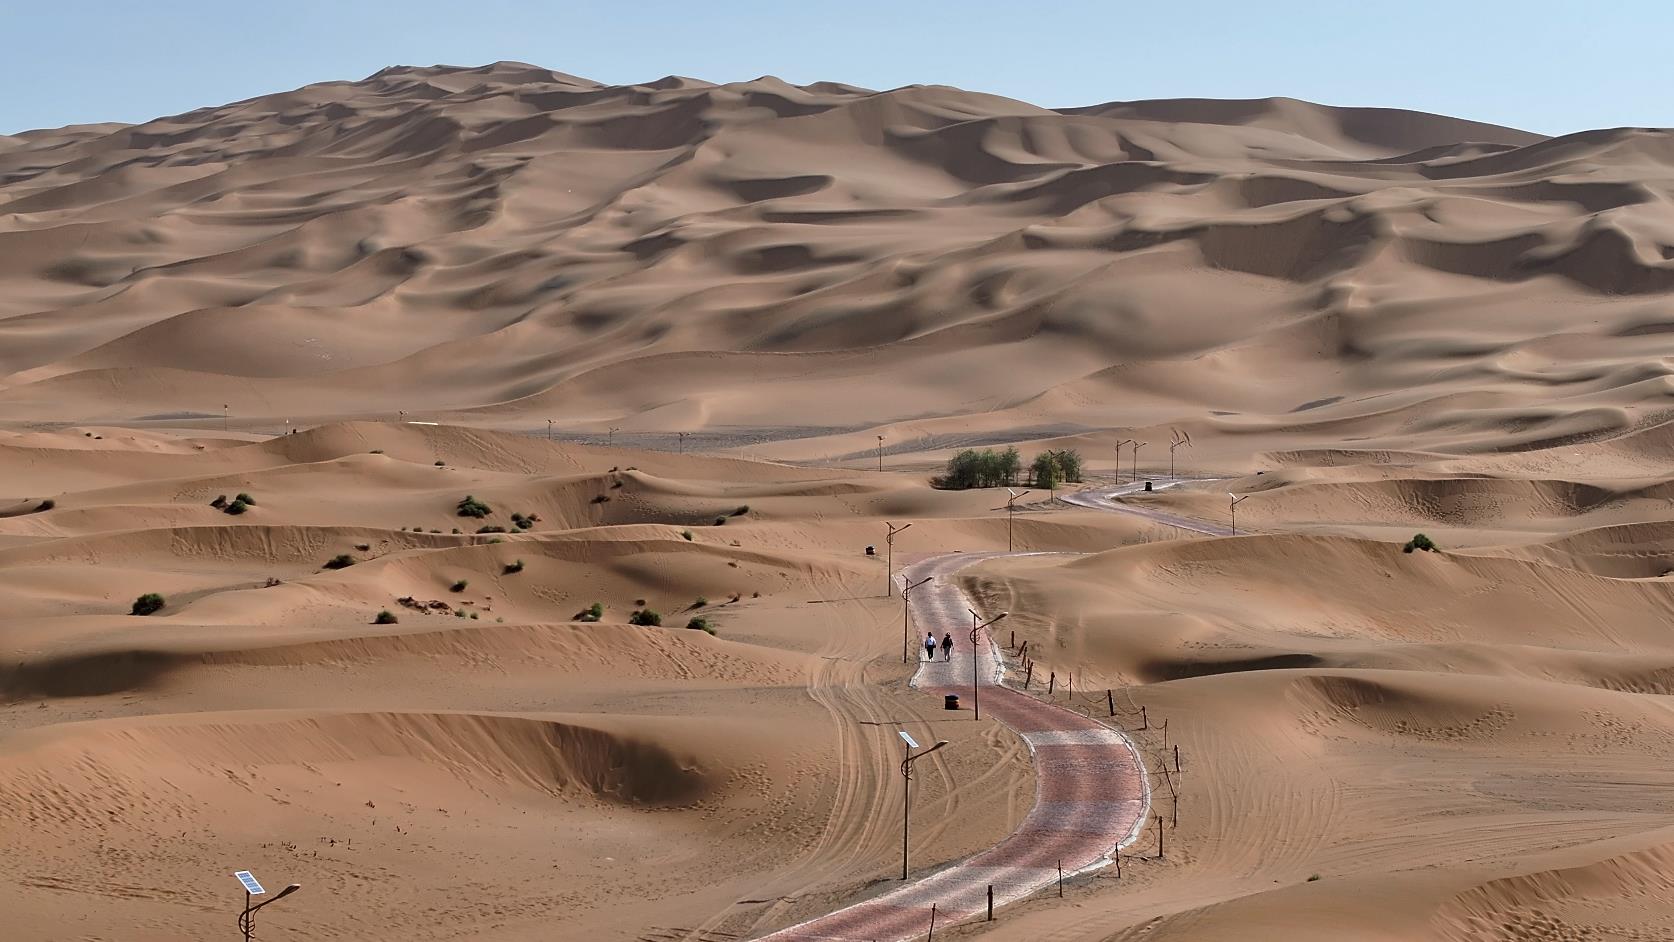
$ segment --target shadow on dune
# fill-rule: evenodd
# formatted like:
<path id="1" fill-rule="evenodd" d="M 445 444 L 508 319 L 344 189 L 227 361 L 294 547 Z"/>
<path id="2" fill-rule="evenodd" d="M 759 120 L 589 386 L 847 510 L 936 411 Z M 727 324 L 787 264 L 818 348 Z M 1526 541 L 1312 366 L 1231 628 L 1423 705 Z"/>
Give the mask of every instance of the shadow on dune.
<path id="1" fill-rule="evenodd" d="M 47 698 L 98 696 L 147 689 L 154 686 L 165 676 L 180 667 L 188 658 L 174 653 L 145 650 L 122 650 L 60 657 L 0 666 L 0 702 Z"/>

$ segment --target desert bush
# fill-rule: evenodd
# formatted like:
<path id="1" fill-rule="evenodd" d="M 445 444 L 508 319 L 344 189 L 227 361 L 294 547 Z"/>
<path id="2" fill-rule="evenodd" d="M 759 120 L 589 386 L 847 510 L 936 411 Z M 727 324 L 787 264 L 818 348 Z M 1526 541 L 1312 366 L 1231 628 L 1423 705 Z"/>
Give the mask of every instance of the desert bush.
<path id="1" fill-rule="evenodd" d="M 147 616 L 164 608 L 166 604 L 164 597 L 156 593 L 146 593 L 136 598 L 132 605 L 131 614 L 138 616 Z"/>
<path id="2" fill-rule="evenodd" d="M 474 611 L 469 614 L 469 618 L 473 620 L 477 620 L 479 618 L 479 614 Z"/>
<path id="3" fill-rule="evenodd" d="M 248 504 L 241 500 L 235 500 L 226 506 L 224 512 L 231 515 L 242 515 L 248 508 Z"/>
<path id="4" fill-rule="evenodd" d="M 37 509 L 37 512 L 42 512 L 49 511 L 55 508 L 56 504 L 53 499 L 43 499 Z"/>
<path id="5" fill-rule="evenodd" d="M 475 532 L 479 534 L 504 533 L 507 532 L 505 527 L 494 525 L 479 527 Z"/>
<path id="6" fill-rule="evenodd" d="M 738 516 L 742 516 L 748 513 L 751 508 L 747 505 L 741 505 L 733 511 L 732 510 L 731 516 L 737 517 Z"/>
<path id="7" fill-rule="evenodd" d="M 463 517 L 481 518 L 490 515 L 493 511 L 488 505 L 475 499 L 472 495 L 467 495 L 457 503 L 457 515 Z"/>
<path id="8" fill-rule="evenodd" d="M 692 531 L 688 529 L 681 531 L 681 535 L 685 540 L 690 541 L 694 539 Z"/>
<path id="9" fill-rule="evenodd" d="M 384 449 L 374 449 L 369 453 L 376 455 L 380 455 L 384 454 Z"/>
<path id="10" fill-rule="evenodd" d="M 217 496 L 214 500 L 210 502 L 210 507 L 217 509 L 222 509 L 226 507 L 228 503 L 228 498 L 223 494 Z"/>
<path id="11" fill-rule="evenodd" d="M 497 537 L 489 539 L 488 543 L 490 545 L 498 544 L 504 541 L 500 538 Z"/>
<path id="12" fill-rule="evenodd" d="M 460 579 L 452 584 L 450 587 L 450 591 L 457 593 L 463 592 L 468 586 L 468 580 Z"/>
<path id="13" fill-rule="evenodd" d="M 608 495 L 600 494 L 593 497 L 590 502 L 594 504 L 600 504 L 609 502 L 611 499 Z"/>
<path id="14" fill-rule="evenodd" d="M 354 547 L 357 551 L 366 552 L 370 550 L 370 544 L 362 543 L 360 544 L 355 544 Z"/>
<path id="15" fill-rule="evenodd" d="M 445 461 L 438 460 L 434 462 L 434 466 L 439 467 L 445 467 Z"/>
<path id="16" fill-rule="evenodd" d="M 594 602 L 586 609 L 580 612 L 575 616 L 575 620 L 583 622 L 597 622 L 601 620 L 604 612 L 604 608 L 602 604 L 598 602 Z"/>
<path id="17" fill-rule="evenodd" d="M 716 634 L 715 630 L 710 621 L 705 616 L 697 616 L 690 619 L 686 625 L 686 629 L 702 630 L 712 635 Z"/>
<path id="18" fill-rule="evenodd" d="M 966 449 L 957 453 L 948 461 L 945 475 L 932 479 L 932 486 L 947 489 L 962 489 L 1000 486 L 1014 483 L 1021 468 L 1021 459 L 1015 447 L 1009 447 L 1003 451 Z"/>
<path id="19" fill-rule="evenodd" d="M 388 610 L 383 610 L 378 613 L 374 620 L 374 624 L 382 625 L 395 624 L 399 622 L 397 616 Z"/>
<path id="20" fill-rule="evenodd" d="M 357 562 L 351 555 L 345 554 L 339 554 L 323 564 L 323 568 L 336 570 L 346 568 L 353 565 Z"/>
<path id="21" fill-rule="evenodd" d="M 515 562 L 503 565 L 503 574 L 513 574 L 522 572 L 525 566 L 524 561 L 518 558 Z"/>
<path id="22" fill-rule="evenodd" d="M 700 595 L 692 604 L 689 608 L 696 609 L 706 607 L 709 603 L 708 599 Z"/>
<path id="23" fill-rule="evenodd" d="M 458 535 L 462 534 L 462 530 L 456 527 L 451 529 L 451 534 Z"/>
<path id="24" fill-rule="evenodd" d="M 715 517 L 714 526 L 724 526 L 728 518 L 725 515 Z"/>
<path id="25" fill-rule="evenodd" d="M 1410 553 L 1419 550 L 1430 552 L 1436 551 L 1437 547 L 1433 540 L 1423 533 L 1418 533 L 1403 546 L 1403 552 Z"/>
<path id="26" fill-rule="evenodd" d="M 253 497 L 247 493 L 241 492 L 235 496 L 234 500 L 237 502 L 242 502 L 248 505 L 254 505 L 257 503 Z"/>
<path id="27" fill-rule="evenodd" d="M 630 616 L 629 624 L 639 626 L 659 626 L 663 623 L 660 614 L 650 609 L 635 610 Z"/>

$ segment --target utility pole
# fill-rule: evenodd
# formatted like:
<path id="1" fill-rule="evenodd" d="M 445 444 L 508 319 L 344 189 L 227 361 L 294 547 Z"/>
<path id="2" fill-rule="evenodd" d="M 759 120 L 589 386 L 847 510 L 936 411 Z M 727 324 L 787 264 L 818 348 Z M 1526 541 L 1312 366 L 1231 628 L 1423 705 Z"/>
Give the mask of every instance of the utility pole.
<path id="1" fill-rule="evenodd" d="M 1013 522 L 1015 510 L 1015 502 L 1018 498 L 1027 494 L 1029 490 L 1017 491 L 1007 488 L 1008 492 L 1007 510 L 1008 528 L 1008 553 L 1013 551 Z"/>
<path id="2" fill-rule="evenodd" d="M 897 527 L 892 523 L 885 522 L 888 529 L 886 537 L 886 597 L 892 596 L 893 584 L 893 577 L 892 558 L 893 542 L 895 535 L 911 527 L 911 523 Z"/>
<path id="3" fill-rule="evenodd" d="M 909 613 L 909 599 L 911 590 L 931 581 L 933 577 L 927 577 L 915 583 L 909 583 L 905 574 L 903 580 L 903 639 L 902 664 L 909 663 L 910 640 Z"/>
<path id="4" fill-rule="evenodd" d="M 906 756 L 900 764 L 900 770 L 904 780 L 903 815 L 903 857 L 902 880 L 908 879 L 908 839 L 910 816 L 910 791 L 912 763 L 950 744 L 945 740 L 939 741 L 931 747 L 915 755 L 912 751 L 919 745 L 908 733 L 903 730 L 897 732 L 906 745 Z"/>
<path id="5" fill-rule="evenodd" d="M 1249 495 L 1238 496 L 1228 493 L 1230 500 L 1229 509 L 1231 516 L 1231 529 L 1233 537 L 1237 535 L 1236 522 L 1236 508 L 1238 504 L 1247 499 Z"/>
<path id="6" fill-rule="evenodd" d="M 1170 456 L 1170 469 L 1169 473 L 1171 480 L 1175 475 L 1175 450 L 1180 447 L 1191 447 L 1191 440 L 1188 434 L 1178 429 L 1172 429 L 1171 433 Z"/>
<path id="7" fill-rule="evenodd" d="M 980 720 L 980 709 L 978 673 L 979 652 L 978 641 L 981 630 L 1006 618 L 1009 613 L 1003 612 L 989 621 L 978 624 L 980 616 L 973 610 L 968 609 L 972 617 L 972 628 L 970 632 L 970 639 L 972 647 L 973 671 L 973 705 L 974 719 Z"/>
<path id="8" fill-rule="evenodd" d="M 1130 439 L 1120 441 L 1116 444 L 1115 449 L 1118 459 L 1116 471 L 1116 483 L 1120 485 L 1121 451 L 1123 446 L 1126 445 L 1134 444 L 1134 440 Z"/>

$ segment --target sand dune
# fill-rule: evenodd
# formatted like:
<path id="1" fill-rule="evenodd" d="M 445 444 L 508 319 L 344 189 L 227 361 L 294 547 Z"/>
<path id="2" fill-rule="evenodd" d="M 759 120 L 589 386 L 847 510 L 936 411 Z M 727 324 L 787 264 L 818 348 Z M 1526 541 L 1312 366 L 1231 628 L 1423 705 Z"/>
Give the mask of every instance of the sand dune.
<path id="1" fill-rule="evenodd" d="M 1268 99 L 1112 102 L 1059 110 L 954 88 L 665 78 L 617 87 L 519 62 L 397 68 L 147 121 L 32 131 L 0 138 L 0 830 L 7 929 L 19 938 L 211 939 L 231 929 L 238 867 L 306 890 L 269 914 L 272 934 L 323 939 L 749 939 L 880 894 L 900 875 L 900 731 L 951 742 L 914 773 L 914 874 L 982 853 L 1042 811 L 1028 744 L 907 688 L 894 574 L 933 554 L 984 553 L 959 584 L 1028 649 L 1030 692 L 1131 730 L 1147 763 L 1155 815 L 1122 862 L 938 937 L 1008 940 L 1650 940 L 1674 936 L 1666 895 L 1674 822 L 1664 809 L 1674 745 L 1674 530 L 1672 137 L 1663 129 L 1609 128 L 1552 138 L 1443 115 Z M 1034 486 L 1008 521 L 1004 490 L 938 491 L 930 478 L 960 448 L 1081 451 L 1090 488 L 1160 484 L 1081 507 Z M 160 612 L 129 614 L 142 592 L 166 597 Z M 1402 551 L 1422 531 L 1438 549 Z"/>

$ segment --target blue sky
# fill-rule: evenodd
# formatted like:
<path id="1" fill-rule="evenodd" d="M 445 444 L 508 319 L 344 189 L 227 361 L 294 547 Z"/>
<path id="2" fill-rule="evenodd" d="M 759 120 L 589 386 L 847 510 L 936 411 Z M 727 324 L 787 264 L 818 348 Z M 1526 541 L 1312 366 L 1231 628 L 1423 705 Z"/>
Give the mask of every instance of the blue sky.
<path id="1" fill-rule="evenodd" d="M 1401 4 L 1267 0 L 1176 2 L 961 3 L 853 0 L 820 3 L 686 2 L 589 3 L 275 0 L 248 2 L 69 0 L 41 3 L 0 0 L 0 33 L 8 37 L 0 68 L 0 133 L 96 121 L 138 121 L 321 81 L 361 78 L 389 64 L 479 64 L 501 59 L 520 60 L 610 83 L 645 81 L 672 73 L 725 82 L 772 74 L 799 84 L 830 79 L 876 88 L 934 82 L 1005 95 L 1052 107 L 1152 97 L 1294 97 L 1334 104 L 1404 107 L 1560 134 L 1599 126 L 1674 126 L 1674 100 L 1663 68 L 1674 27 L 1674 3 L 1633 0 L 1588 4 L 1530 0 L 1407 0 Z"/>

